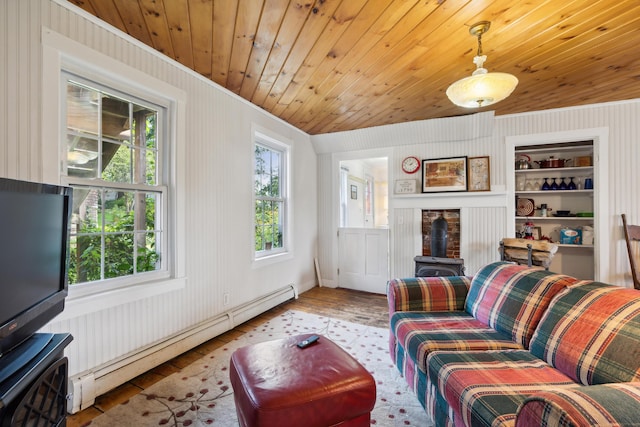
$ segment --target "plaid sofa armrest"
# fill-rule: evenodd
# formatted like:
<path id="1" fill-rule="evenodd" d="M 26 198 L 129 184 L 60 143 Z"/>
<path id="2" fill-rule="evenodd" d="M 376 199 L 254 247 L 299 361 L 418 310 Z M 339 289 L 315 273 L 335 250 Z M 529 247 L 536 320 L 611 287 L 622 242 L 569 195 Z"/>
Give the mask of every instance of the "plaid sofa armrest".
<path id="1" fill-rule="evenodd" d="M 577 427 L 591 425 L 638 426 L 640 410 L 640 382 L 630 382 L 588 386 L 573 387 L 552 391 L 539 392 L 530 396 L 520 405 L 516 417 L 516 427 L 545 426 Z"/>
<path id="2" fill-rule="evenodd" d="M 390 316 L 399 311 L 463 311 L 466 298 L 472 278 L 468 276 L 449 276 L 447 277 L 417 277 L 392 279 L 387 284 L 387 296 Z"/>

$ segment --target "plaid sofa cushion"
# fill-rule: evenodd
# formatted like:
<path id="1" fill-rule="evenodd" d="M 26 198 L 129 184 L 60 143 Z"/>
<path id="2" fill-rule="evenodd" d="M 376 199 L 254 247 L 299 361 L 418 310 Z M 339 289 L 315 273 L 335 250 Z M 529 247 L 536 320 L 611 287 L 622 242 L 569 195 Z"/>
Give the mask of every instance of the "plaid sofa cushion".
<path id="1" fill-rule="evenodd" d="M 544 426 L 577 427 L 594 425 L 605 426 L 635 426 L 640 425 L 640 382 L 635 383 L 622 383 L 592 386 L 587 386 L 537 393 L 524 400 L 517 413 L 516 427 Z"/>
<path id="2" fill-rule="evenodd" d="M 436 386 L 440 396 L 435 400 L 438 405 L 448 405 L 448 408 L 441 407 L 438 411 L 448 413 L 454 425 L 477 426 L 512 426 L 515 422 L 517 409 L 529 395 L 542 391 L 576 386 L 573 380 L 534 356 L 526 350 L 513 350 L 509 351 L 484 351 L 454 352 L 438 351 L 431 353 L 428 359 L 428 379 Z"/>
<path id="3" fill-rule="evenodd" d="M 515 341 L 527 348 L 534 331 L 553 297 L 564 288 L 577 282 L 579 280 L 569 276 L 557 274 L 538 268 L 530 268 L 526 266 L 502 262 L 497 262 L 483 267 L 473 278 L 465 305 L 465 310 L 476 318 L 500 332 L 507 334 Z"/>
<path id="4" fill-rule="evenodd" d="M 466 297 L 472 277 L 462 276 L 451 276 L 449 277 L 416 277 L 392 279 L 387 284 L 387 296 L 390 316 L 397 311 L 450 311 L 463 310 Z"/>
<path id="5" fill-rule="evenodd" d="M 494 330 L 465 312 L 458 311 L 450 312 L 398 312 L 393 315 L 390 322 L 390 328 L 397 341 L 397 345 L 403 347 L 406 354 L 422 372 L 426 372 L 426 363 L 428 354 L 433 351 L 440 350 L 463 351 L 472 350 L 510 349 L 521 349 L 522 345 L 512 341 L 510 337 Z"/>
<path id="6" fill-rule="evenodd" d="M 640 291 L 594 282 L 571 287 L 557 296 L 551 304 L 532 339 L 530 351 L 536 356 L 546 361 L 576 381 L 586 385 L 621 382 L 640 381 Z"/>
<path id="7" fill-rule="evenodd" d="M 436 405 L 436 399 L 439 395 L 434 385 L 428 379 L 427 374 L 416 368 L 414 363 L 411 359 L 404 356 L 404 349 L 398 346 L 397 366 L 411 389 L 415 394 L 419 402 L 425 410 L 428 416 L 436 426 L 443 426 L 447 425 L 448 416 L 439 410 L 442 405 Z"/>

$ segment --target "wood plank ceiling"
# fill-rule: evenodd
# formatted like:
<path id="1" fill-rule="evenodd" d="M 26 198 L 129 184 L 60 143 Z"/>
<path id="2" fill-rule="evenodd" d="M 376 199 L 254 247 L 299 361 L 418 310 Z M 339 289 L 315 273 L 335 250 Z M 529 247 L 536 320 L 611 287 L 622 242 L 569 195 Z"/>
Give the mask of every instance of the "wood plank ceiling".
<path id="1" fill-rule="evenodd" d="M 611 101 L 640 98 L 640 0 L 241 0 L 68 0 L 72 3 L 211 80 L 310 134 L 327 133 L 416 120 L 454 116 L 492 109 L 499 115 Z M 480 109 L 466 109 L 455 106 L 447 99 L 445 91 L 452 82 L 471 74 L 478 41 L 467 31 L 471 25 L 482 20 L 491 21 L 491 28 L 482 38 L 487 70 L 515 74 L 520 83 L 511 96 L 502 102 Z"/>

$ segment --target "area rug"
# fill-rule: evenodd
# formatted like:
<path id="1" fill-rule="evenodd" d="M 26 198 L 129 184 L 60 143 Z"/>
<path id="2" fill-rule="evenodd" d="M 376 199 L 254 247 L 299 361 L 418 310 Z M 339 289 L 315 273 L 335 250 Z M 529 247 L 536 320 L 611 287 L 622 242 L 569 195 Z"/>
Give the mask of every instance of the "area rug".
<path id="1" fill-rule="evenodd" d="M 297 311 L 288 311 L 257 327 L 178 372 L 167 377 L 122 404 L 107 411 L 93 420 L 90 426 L 101 427 L 128 426 L 238 426 L 233 396 L 233 392 L 229 379 L 229 364 L 231 355 L 235 349 L 254 343 L 306 333 L 315 333 L 330 339 L 339 345 L 352 355 L 370 371 L 376 380 L 377 398 L 371 417 L 371 426 L 431 426 L 424 410 L 391 362 L 388 350 L 388 330 Z"/>

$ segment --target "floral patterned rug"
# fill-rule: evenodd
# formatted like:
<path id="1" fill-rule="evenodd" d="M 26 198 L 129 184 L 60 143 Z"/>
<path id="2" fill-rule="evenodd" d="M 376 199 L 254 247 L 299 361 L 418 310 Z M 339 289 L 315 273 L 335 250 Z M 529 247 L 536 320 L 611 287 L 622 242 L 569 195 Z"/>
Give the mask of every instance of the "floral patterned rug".
<path id="1" fill-rule="evenodd" d="M 128 426 L 238 426 L 233 396 L 233 392 L 229 379 L 229 363 L 231 354 L 237 348 L 254 343 L 306 333 L 314 333 L 327 337 L 344 348 L 369 370 L 375 378 L 377 387 L 377 401 L 371 416 L 371 426 L 431 426 L 424 410 L 391 362 L 388 350 L 388 330 L 348 322 L 298 311 L 289 311 L 257 327 L 178 372 L 173 374 L 150 387 L 123 404 L 109 410 L 92 421 L 90 426 L 101 427 Z"/>

